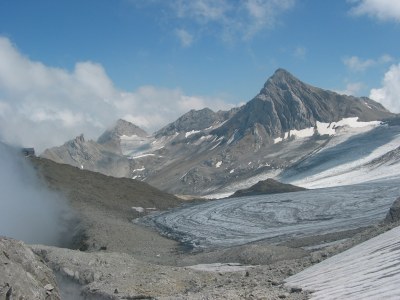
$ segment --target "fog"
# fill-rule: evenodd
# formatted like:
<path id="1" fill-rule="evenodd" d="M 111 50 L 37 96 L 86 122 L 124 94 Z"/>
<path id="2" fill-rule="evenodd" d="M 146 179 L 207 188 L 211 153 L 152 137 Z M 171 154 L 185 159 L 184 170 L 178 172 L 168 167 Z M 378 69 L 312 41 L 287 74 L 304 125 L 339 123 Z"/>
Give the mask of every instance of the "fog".
<path id="1" fill-rule="evenodd" d="M 66 246 L 71 240 L 73 232 L 70 229 L 68 224 L 72 224 L 74 216 L 72 212 L 69 208 L 65 199 L 58 194 L 47 189 L 44 183 L 40 181 L 28 159 L 23 156 L 19 149 L 12 148 L 0 142 L 0 189 L 1 193 L 0 198 L 0 235 L 14 238 L 29 243 L 35 243 L 58 246 Z"/>

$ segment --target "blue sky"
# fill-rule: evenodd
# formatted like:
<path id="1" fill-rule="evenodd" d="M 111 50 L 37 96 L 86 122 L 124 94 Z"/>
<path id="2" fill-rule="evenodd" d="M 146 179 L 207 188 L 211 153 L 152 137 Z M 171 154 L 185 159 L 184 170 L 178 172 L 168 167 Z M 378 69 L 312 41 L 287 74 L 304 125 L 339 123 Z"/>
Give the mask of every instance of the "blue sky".
<path id="1" fill-rule="evenodd" d="M 72 0 L 66 1 L 42 0 L 36 1 L 0 0 L 0 112 L 1 138 L 8 142 L 38 144 L 40 148 L 58 144 L 82 132 L 94 138 L 119 117 L 132 121 L 150 132 L 161 127 L 192 108 L 198 109 L 207 106 L 215 110 L 226 109 L 252 99 L 258 92 L 266 80 L 279 66 L 286 69 L 302 80 L 316 86 L 358 96 L 369 96 L 383 103 L 393 111 L 400 111 L 400 105 L 397 96 L 400 92 L 400 1 L 396 0 L 213 0 Z M 29 137 L 9 129 L 10 125 L 21 124 L 32 131 Z"/>

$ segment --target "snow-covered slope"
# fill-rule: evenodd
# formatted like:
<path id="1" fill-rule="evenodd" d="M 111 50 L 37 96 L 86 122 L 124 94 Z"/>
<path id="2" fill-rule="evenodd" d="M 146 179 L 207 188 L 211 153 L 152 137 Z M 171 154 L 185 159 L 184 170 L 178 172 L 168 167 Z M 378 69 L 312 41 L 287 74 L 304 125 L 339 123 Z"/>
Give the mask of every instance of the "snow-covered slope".
<path id="1" fill-rule="evenodd" d="M 304 289 L 313 291 L 310 300 L 348 299 L 346 300 L 371 299 L 400 299 L 400 226 L 328 259 L 301 272 L 286 279 L 287 286 L 298 286 Z"/>
<path id="2" fill-rule="evenodd" d="M 293 184 L 309 188 L 317 188 L 344 185 L 348 185 L 387 178 L 400 178 L 400 155 L 396 154 L 400 144 L 400 126 L 392 126 L 382 125 L 380 126 L 371 126 L 356 128 L 348 127 L 344 128 L 323 147 L 287 169 L 279 175 L 280 180 Z"/>

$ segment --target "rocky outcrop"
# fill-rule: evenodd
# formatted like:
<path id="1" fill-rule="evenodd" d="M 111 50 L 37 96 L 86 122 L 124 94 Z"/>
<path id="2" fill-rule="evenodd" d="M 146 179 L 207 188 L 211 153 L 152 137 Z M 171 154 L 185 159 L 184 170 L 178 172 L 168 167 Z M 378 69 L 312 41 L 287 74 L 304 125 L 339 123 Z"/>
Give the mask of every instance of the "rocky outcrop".
<path id="1" fill-rule="evenodd" d="M 235 192 L 231 197 L 239 197 L 259 195 L 266 194 L 272 194 L 281 193 L 294 192 L 303 191 L 307 189 L 289 184 L 285 184 L 272 179 L 266 179 L 268 180 L 260 181 L 247 189 L 242 189 Z"/>
<path id="2" fill-rule="evenodd" d="M 396 199 L 389 210 L 389 211 L 386 216 L 385 221 L 387 223 L 392 223 L 400 221 L 400 197 Z"/>
<path id="3" fill-rule="evenodd" d="M 12 239 L 4 237 L 0 237 L 0 299 L 5 299 L 9 300 L 14 299 L 52 299 L 56 300 L 61 299 L 54 274 L 32 251 L 22 242 Z"/>

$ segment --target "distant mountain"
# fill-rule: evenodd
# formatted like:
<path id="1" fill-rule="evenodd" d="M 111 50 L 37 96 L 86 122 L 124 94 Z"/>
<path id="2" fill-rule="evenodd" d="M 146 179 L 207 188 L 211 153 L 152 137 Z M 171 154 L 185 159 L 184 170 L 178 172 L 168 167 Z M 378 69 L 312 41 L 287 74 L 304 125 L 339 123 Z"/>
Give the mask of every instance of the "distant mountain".
<path id="1" fill-rule="evenodd" d="M 110 151 L 121 153 L 121 149 L 120 140 L 122 136 L 125 136 L 132 137 L 130 136 L 147 137 L 148 133 L 139 127 L 134 124 L 124 120 L 119 119 L 113 127 L 107 130 L 98 138 L 97 143 L 107 147 Z"/>
<path id="2" fill-rule="evenodd" d="M 47 149 L 41 154 L 41 157 L 49 159 L 59 163 L 69 164 L 70 165 L 75 166 L 81 169 L 85 169 L 117 177 L 126 177 L 130 171 L 130 164 L 128 159 L 121 154 L 110 151 L 110 148 L 91 140 L 86 141 L 83 134 L 74 139 L 66 142 L 64 145 Z"/>
<path id="3" fill-rule="evenodd" d="M 285 70 L 279 68 L 267 81 L 259 93 L 243 106 L 227 111 L 214 112 L 207 108 L 200 110 L 192 110 L 153 134 L 149 135 L 137 126 L 126 121 L 119 120 L 114 127 L 106 131 L 97 141 L 86 141 L 80 137 L 61 146 L 47 150 L 43 153 L 44 157 L 117 177 L 123 176 L 144 181 L 160 189 L 177 194 L 204 195 L 219 192 L 232 194 L 235 190 L 247 188 L 261 180 L 277 176 L 283 172 L 285 180 L 298 180 L 302 170 L 315 173 L 319 168 L 314 164 L 322 159 L 324 168 L 334 164 L 329 162 L 336 157 L 317 154 L 327 147 L 334 149 L 346 137 L 348 139 L 379 126 L 381 120 L 396 117 L 380 104 L 370 99 L 343 95 L 311 86 L 301 81 Z M 390 128 L 397 128 L 399 122 L 388 122 L 387 128 L 381 126 L 380 138 L 376 138 L 373 144 L 361 138 L 357 140 L 355 156 L 361 163 L 363 157 L 370 154 L 366 151 L 361 151 L 363 146 L 372 150 L 389 143 L 388 152 L 393 151 L 392 143 L 396 133 Z M 373 157 L 382 162 L 396 163 L 399 157 L 390 153 L 385 156 Z M 304 167 L 309 160 L 313 168 Z M 343 160 L 342 156 L 339 152 L 338 157 Z"/>

